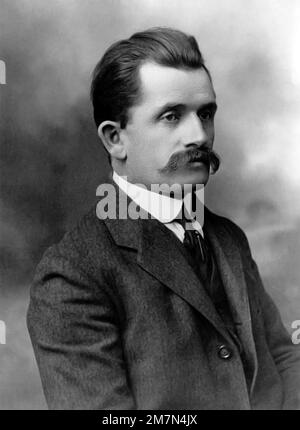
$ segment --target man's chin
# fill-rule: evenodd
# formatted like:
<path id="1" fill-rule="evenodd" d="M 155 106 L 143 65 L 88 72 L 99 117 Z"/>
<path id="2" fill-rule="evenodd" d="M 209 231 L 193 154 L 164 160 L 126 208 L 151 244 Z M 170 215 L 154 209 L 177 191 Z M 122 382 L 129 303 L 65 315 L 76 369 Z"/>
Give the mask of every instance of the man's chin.
<path id="1" fill-rule="evenodd" d="M 187 171 L 173 175 L 172 180 L 173 183 L 177 183 L 183 185 L 187 184 L 194 185 L 206 185 L 209 179 L 209 173 L 207 168 L 202 168 L 204 169 L 191 169 Z"/>

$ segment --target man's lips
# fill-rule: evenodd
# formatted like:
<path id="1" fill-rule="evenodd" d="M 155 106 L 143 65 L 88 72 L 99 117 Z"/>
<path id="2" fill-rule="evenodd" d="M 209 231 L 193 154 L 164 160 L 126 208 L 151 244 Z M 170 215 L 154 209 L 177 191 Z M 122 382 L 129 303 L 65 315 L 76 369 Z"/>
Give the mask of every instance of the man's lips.
<path id="1" fill-rule="evenodd" d="M 205 165 L 209 164 L 209 160 L 207 155 L 205 154 L 206 155 L 201 154 L 201 155 L 195 157 L 191 157 L 191 158 L 188 162 L 188 164 L 194 163 L 201 164 L 205 164 Z"/>
<path id="2" fill-rule="evenodd" d="M 189 169 L 189 168 L 206 169 L 208 168 L 207 163 L 206 163 L 202 160 L 193 160 L 195 161 L 190 161 L 186 164 L 186 168 Z"/>

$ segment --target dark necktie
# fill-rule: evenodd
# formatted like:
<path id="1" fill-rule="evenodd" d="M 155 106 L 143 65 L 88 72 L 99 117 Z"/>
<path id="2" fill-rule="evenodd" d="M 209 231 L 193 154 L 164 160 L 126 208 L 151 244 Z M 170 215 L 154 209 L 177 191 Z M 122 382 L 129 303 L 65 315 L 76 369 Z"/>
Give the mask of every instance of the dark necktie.
<path id="1" fill-rule="evenodd" d="M 242 345 L 237 335 L 235 326 L 231 316 L 231 312 L 229 307 L 228 300 L 220 279 L 215 277 L 216 275 L 216 269 L 213 260 L 213 256 L 208 243 L 197 230 L 186 229 L 186 224 L 191 222 L 191 220 L 187 220 L 184 216 L 180 218 L 181 212 L 178 218 L 175 220 L 183 226 L 185 234 L 183 243 L 188 252 L 189 260 L 197 275 L 201 280 L 206 290 L 216 307 L 217 311 L 221 317 L 234 341 L 238 346 L 240 353 L 243 351 Z"/>
<path id="2" fill-rule="evenodd" d="M 176 219 L 183 227 L 185 231 L 185 234 L 183 243 L 189 255 L 189 259 L 193 267 L 197 274 L 206 285 L 208 289 L 209 287 L 212 271 L 212 257 L 211 252 L 206 241 L 202 236 L 201 233 L 194 229 L 190 229 L 186 228 L 188 223 L 192 222 L 180 214 L 178 219 Z"/>
<path id="3" fill-rule="evenodd" d="M 195 254 L 198 261 L 205 262 L 207 261 L 207 253 L 208 253 L 206 244 L 205 243 L 204 239 L 199 231 L 195 230 L 185 229 L 184 244 L 184 246 L 188 249 L 190 253 Z"/>

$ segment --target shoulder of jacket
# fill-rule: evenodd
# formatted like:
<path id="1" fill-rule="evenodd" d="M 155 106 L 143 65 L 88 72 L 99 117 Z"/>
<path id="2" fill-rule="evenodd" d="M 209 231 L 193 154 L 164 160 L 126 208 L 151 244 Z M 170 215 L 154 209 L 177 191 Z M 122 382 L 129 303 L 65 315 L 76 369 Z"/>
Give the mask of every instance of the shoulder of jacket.
<path id="1" fill-rule="evenodd" d="M 67 261 L 79 270 L 81 269 L 85 272 L 90 272 L 96 259 L 102 258 L 104 260 L 109 251 L 111 242 L 109 233 L 105 225 L 105 222 L 96 216 L 96 206 L 93 206 L 76 224 L 74 227 L 67 231 L 59 242 L 50 246 L 44 253 L 40 262 L 38 265 L 37 270 L 43 269 L 55 265 L 58 260 L 63 261 Z"/>
<path id="2" fill-rule="evenodd" d="M 216 224 L 222 225 L 228 232 L 231 236 L 234 236 L 240 243 L 241 241 L 244 246 L 246 244 L 248 247 L 248 240 L 246 235 L 242 228 L 240 226 L 230 219 L 224 216 L 215 213 L 206 207 L 206 215 L 209 216 L 213 223 Z"/>

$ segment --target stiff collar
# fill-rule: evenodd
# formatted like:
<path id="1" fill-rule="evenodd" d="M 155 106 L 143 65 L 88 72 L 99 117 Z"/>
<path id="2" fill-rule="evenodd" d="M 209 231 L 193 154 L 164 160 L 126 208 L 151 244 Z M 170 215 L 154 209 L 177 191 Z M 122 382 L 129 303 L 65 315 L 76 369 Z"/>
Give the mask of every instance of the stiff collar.
<path id="1" fill-rule="evenodd" d="M 191 192 L 186 194 L 183 198 L 174 198 L 149 190 L 144 187 L 135 184 L 128 181 L 125 176 L 120 176 L 114 170 L 113 175 L 113 180 L 120 188 L 124 192 L 138 205 L 156 219 L 165 224 L 172 222 L 179 218 L 184 204 L 185 214 L 186 218 L 190 218 L 192 220 L 194 218 L 192 208 L 192 199 Z M 196 192 L 196 196 L 200 195 L 201 189 Z M 201 228 L 204 223 L 200 223 Z M 199 222 L 198 218 L 196 222 Z"/>

